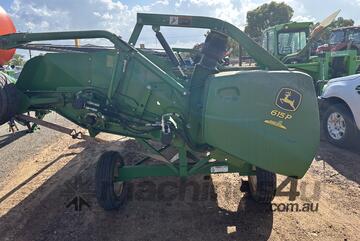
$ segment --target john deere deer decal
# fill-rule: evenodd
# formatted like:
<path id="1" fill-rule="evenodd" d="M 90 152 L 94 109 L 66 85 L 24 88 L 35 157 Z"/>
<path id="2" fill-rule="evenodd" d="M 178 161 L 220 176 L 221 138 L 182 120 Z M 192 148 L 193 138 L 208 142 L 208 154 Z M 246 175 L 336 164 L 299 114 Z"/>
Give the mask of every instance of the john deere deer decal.
<path id="1" fill-rule="evenodd" d="M 276 105 L 280 108 L 287 111 L 296 111 L 299 106 L 301 102 L 302 97 L 300 93 L 292 89 L 288 88 L 282 88 L 279 92 L 279 93 L 276 100 Z"/>

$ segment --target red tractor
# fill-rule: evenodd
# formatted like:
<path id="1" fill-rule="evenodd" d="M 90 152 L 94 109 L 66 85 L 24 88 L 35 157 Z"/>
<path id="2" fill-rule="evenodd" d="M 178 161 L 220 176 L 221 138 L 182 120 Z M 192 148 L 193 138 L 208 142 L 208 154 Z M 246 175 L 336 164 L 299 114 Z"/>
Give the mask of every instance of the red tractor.
<path id="1" fill-rule="evenodd" d="M 332 52 L 346 50 L 357 50 L 360 55 L 360 26 L 352 26 L 350 27 L 345 27 L 333 29 L 330 36 L 329 43 L 318 47 L 317 49 L 317 53 L 327 52 L 330 51 Z"/>
<path id="2" fill-rule="evenodd" d="M 329 43 L 319 46 L 316 51 L 317 55 L 322 55 L 329 51 L 333 57 L 334 57 L 330 67 L 331 67 L 331 74 L 332 78 L 344 76 L 349 75 L 355 73 L 349 73 L 349 58 L 345 58 L 349 55 L 349 51 L 355 52 L 355 56 L 358 56 L 353 60 L 357 60 L 360 55 L 360 26 L 352 26 L 350 27 L 345 27 L 333 29 L 330 34 Z M 360 73 L 360 65 L 355 72 L 356 73 Z"/>

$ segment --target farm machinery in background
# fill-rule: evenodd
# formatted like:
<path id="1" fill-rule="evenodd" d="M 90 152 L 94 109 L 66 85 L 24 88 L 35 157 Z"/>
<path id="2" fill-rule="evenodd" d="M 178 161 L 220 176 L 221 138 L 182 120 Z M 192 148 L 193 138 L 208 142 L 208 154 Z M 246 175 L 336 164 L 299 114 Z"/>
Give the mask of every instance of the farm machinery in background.
<path id="1" fill-rule="evenodd" d="M 347 27 L 344 27 L 332 29 L 329 39 L 329 42 L 323 45 L 319 46 L 316 51 L 318 55 L 324 52 L 333 52 L 347 50 L 355 50 L 359 53 L 357 54 L 360 55 L 360 26 L 351 26 Z"/>
<path id="2" fill-rule="evenodd" d="M 354 27 L 341 28 L 332 30 L 329 43 L 321 46 L 315 46 L 323 31 L 333 22 L 340 11 L 337 11 L 323 21 L 312 31 L 310 30 L 314 26 L 312 22 L 293 22 L 277 25 L 269 28 L 263 32 L 262 45 L 267 51 L 280 60 L 290 68 L 299 70 L 309 74 L 314 80 L 318 89 L 318 94 L 320 94 L 322 88 L 326 81 L 334 78 L 356 74 L 360 72 L 360 28 Z"/>
<path id="3" fill-rule="evenodd" d="M 268 203 L 274 198 L 276 186 L 276 173 L 301 179 L 310 166 L 319 144 L 320 132 L 317 98 L 311 77 L 301 72 L 291 71 L 280 61 L 259 46 L 238 28 L 222 20 L 205 17 L 138 13 L 136 25 L 128 42 L 107 31 L 88 31 L 29 33 L 12 33 L 0 36 L 0 49 L 30 48 L 33 41 L 105 38 L 113 44 L 114 48 L 81 48 L 57 47 L 58 52 L 34 57 L 27 61 L 16 83 L 9 83 L 5 74 L 0 77 L 0 125 L 14 118 L 21 121 L 29 121 L 68 133 L 74 137 L 92 138 L 102 131 L 135 138 L 148 149 L 146 155 L 156 160 L 155 164 L 145 164 L 143 160 L 131 166 L 119 152 L 106 152 L 99 158 L 96 169 L 96 194 L 99 204 L 106 209 L 117 209 L 126 197 L 127 183 L 134 178 L 154 176 L 174 176 L 185 177 L 198 174 L 233 173 L 249 176 L 249 189 L 252 196 L 257 202 Z M 209 30 L 198 63 L 192 66 L 184 65 L 175 52 L 187 51 L 171 48 L 161 30 L 162 26 L 180 28 L 200 28 Z M 255 59 L 259 66 L 256 70 L 237 67 L 219 66 L 219 61 L 223 58 L 229 37 L 238 42 Z M 54 111 L 89 131 L 90 137 L 42 120 L 48 110 Z M 134 48 L 144 26 L 151 26 L 164 51 L 160 52 L 153 50 Z M 177 154 L 169 160 L 162 154 L 163 150 L 170 147 L 177 149 Z M 163 148 L 157 149 L 152 146 L 150 140 L 160 142 Z M 37 118 L 23 115 L 29 111 L 34 111 Z"/>
<path id="4" fill-rule="evenodd" d="M 264 31 L 262 41 L 262 47 L 275 57 L 283 62 L 288 68 L 301 71 L 308 74 L 313 78 L 315 87 L 319 98 L 319 104 L 324 136 L 332 143 L 344 147 L 349 147 L 358 146 L 360 138 L 360 109 L 359 105 L 360 99 L 359 91 L 360 85 L 359 79 L 356 74 L 360 74 L 360 27 L 349 27 L 333 29 L 330 35 L 329 43 L 318 46 L 316 45 L 317 41 L 322 33 L 335 19 L 339 12 L 339 10 L 324 20 L 312 32 L 313 22 L 293 22 L 274 26 Z M 345 78 L 338 77 L 350 76 Z"/>

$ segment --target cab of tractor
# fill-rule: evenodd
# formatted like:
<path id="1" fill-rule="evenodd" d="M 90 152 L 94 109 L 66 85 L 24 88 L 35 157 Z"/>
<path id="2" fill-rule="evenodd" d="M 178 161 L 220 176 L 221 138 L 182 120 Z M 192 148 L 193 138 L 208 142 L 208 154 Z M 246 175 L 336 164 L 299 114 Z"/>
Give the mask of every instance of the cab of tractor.
<path id="1" fill-rule="evenodd" d="M 283 59 L 287 55 L 296 53 L 301 50 L 306 46 L 308 37 L 309 39 L 310 29 L 313 24 L 312 22 L 289 22 L 291 23 L 280 24 L 269 28 L 264 31 L 262 37 L 262 47 L 274 56 L 279 59 Z"/>

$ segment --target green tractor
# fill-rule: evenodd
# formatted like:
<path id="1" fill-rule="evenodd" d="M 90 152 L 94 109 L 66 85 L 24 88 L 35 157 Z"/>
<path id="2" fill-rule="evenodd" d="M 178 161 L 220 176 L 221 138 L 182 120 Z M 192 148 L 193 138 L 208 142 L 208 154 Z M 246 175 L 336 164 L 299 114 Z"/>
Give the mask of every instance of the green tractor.
<path id="1" fill-rule="evenodd" d="M 105 31 L 87 31 L 32 33 L 17 33 L 0 36 L 0 49 L 31 48 L 31 42 L 77 39 L 105 38 L 113 44 L 113 48 L 82 48 L 56 47 L 57 52 L 34 57 L 27 61 L 16 83 L 9 83 L 5 76 L 0 77 L 0 125 L 12 118 L 29 121 L 71 134 L 75 138 L 93 138 L 102 131 L 135 138 L 148 149 L 146 155 L 156 160 L 155 164 L 149 165 L 141 161 L 131 166 L 119 152 L 106 152 L 99 158 L 96 170 L 96 193 L 99 204 L 106 209 L 115 209 L 121 206 L 126 196 L 126 183 L 136 178 L 159 176 L 176 176 L 184 178 L 195 174 L 232 173 L 249 176 L 249 189 L 252 196 L 257 202 L 268 203 L 274 198 L 276 187 L 276 173 L 296 178 L 302 178 L 310 166 L 319 144 L 319 115 L 316 95 L 311 76 L 300 72 L 289 70 L 284 64 L 258 45 L 239 29 L 229 23 L 213 18 L 193 16 L 150 14 L 138 13 L 137 23 L 130 38 L 127 42 L 112 33 Z M 193 66 L 185 65 L 177 53 L 188 50 L 179 48 L 175 51 L 169 44 L 161 31 L 162 26 L 178 28 L 197 28 L 209 30 L 202 48 L 200 61 Z M 238 42 L 257 61 L 259 68 L 255 70 L 238 67 L 219 66 L 219 61 L 223 58 L 229 37 Z M 50 110 L 56 112 L 89 131 L 90 137 L 42 120 L 43 113 Z M 151 26 L 164 51 L 135 48 L 140 34 L 145 26 Z M 170 159 L 165 157 L 161 151 L 170 147 L 177 150 L 177 155 Z M 156 149 L 149 141 L 161 142 L 162 148 Z M 33 110 L 38 118 L 22 115 Z"/>
<path id="2" fill-rule="evenodd" d="M 351 47 L 352 45 L 348 45 L 342 48 L 326 48 L 322 46 L 318 49 L 314 46 L 323 31 L 333 22 L 340 11 L 337 11 L 319 24 L 315 29 L 311 31 L 314 26 L 312 22 L 292 22 L 271 27 L 264 31 L 262 39 L 262 47 L 289 67 L 309 74 L 314 79 L 319 95 L 323 86 L 329 79 L 356 74 L 360 71 L 360 61 L 359 50 Z M 338 33 L 340 30 L 338 29 L 332 32 Z"/>

